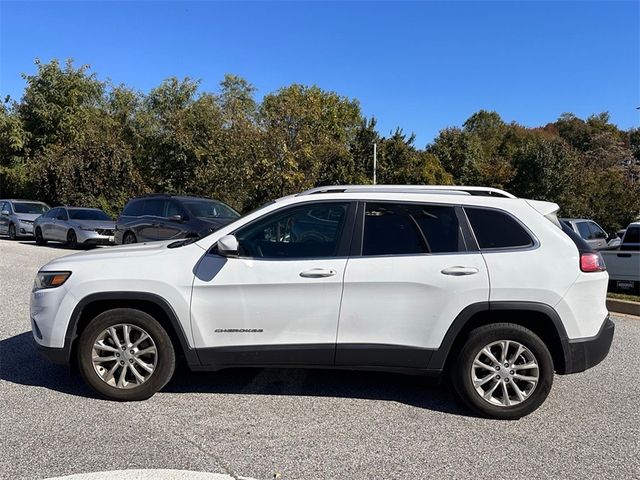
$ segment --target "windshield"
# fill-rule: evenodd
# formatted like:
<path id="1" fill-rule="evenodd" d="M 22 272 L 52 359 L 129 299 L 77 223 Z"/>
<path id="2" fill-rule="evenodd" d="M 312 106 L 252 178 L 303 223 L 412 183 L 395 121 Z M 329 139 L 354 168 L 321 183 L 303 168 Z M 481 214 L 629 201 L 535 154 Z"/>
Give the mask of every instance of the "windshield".
<path id="1" fill-rule="evenodd" d="M 96 220 L 100 221 L 102 220 L 111 221 L 112 219 L 104 212 L 100 210 L 86 209 L 80 209 L 76 210 L 72 209 L 68 209 L 70 219 L 77 220 Z"/>
<path id="2" fill-rule="evenodd" d="M 42 214 L 46 213 L 49 209 L 47 205 L 43 203 L 29 202 L 14 202 L 13 206 L 15 213 L 22 214 Z"/>
<path id="3" fill-rule="evenodd" d="M 195 217 L 218 218 L 238 218 L 240 215 L 230 207 L 220 202 L 212 200 L 188 200 L 183 202 L 186 207 Z"/>

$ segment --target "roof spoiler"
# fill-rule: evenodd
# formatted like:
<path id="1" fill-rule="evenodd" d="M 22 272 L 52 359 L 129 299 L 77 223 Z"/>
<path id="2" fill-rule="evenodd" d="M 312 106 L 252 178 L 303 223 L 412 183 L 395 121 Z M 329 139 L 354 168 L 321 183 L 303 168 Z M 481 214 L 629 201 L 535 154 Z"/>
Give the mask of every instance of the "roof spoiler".
<path id="1" fill-rule="evenodd" d="M 560 209 L 559 205 L 552 202 L 536 200 L 532 200 L 526 199 L 525 201 L 534 209 L 561 229 L 560 223 L 557 217 L 557 213 Z"/>

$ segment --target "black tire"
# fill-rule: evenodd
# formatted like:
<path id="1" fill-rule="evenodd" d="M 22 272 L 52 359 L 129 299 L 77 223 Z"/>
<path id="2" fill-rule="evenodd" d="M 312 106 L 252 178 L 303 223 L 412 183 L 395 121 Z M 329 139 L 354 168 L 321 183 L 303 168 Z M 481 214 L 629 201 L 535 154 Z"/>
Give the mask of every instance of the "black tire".
<path id="1" fill-rule="evenodd" d="M 137 243 L 137 239 L 134 233 L 132 232 L 126 232 L 123 237 L 123 244 L 133 244 Z"/>
<path id="2" fill-rule="evenodd" d="M 35 231 L 35 241 L 36 245 L 43 246 L 47 245 L 47 241 L 43 236 L 41 229 L 38 226 Z"/>
<path id="3" fill-rule="evenodd" d="M 510 420 L 518 419 L 535 411 L 545 400 L 552 386 L 554 374 L 554 369 L 552 357 L 544 342 L 532 331 L 517 324 L 505 323 L 495 323 L 472 330 L 468 335 L 451 368 L 452 383 L 457 394 L 469 407 L 481 415 L 492 418 Z M 510 406 L 493 404 L 483 398 L 474 385 L 472 374 L 474 361 L 484 347 L 502 340 L 516 342 L 524 346 L 534 356 L 538 366 L 537 370 L 538 380 L 536 385 L 520 403 Z M 514 370 L 510 367 L 496 373 L 495 379 L 500 378 L 503 383 L 509 381 L 507 377 L 511 378 L 512 384 L 505 386 L 508 392 L 507 399 L 511 402 L 511 393 L 515 394 L 513 379 L 508 373 L 522 373 L 518 370 Z M 497 391 L 503 389 L 501 384 L 496 390 L 496 395 L 500 395 L 504 399 L 506 395 Z M 492 378 L 488 383 L 487 390 L 496 383 Z M 520 386 L 531 387 L 529 383 L 521 383 L 517 380 Z M 478 378 L 489 378 L 489 371 L 486 376 Z M 512 352 L 511 357 L 517 355 Z"/>
<path id="4" fill-rule="evenodd" d="M 13 223 L 9 225 L 8 235 L 10 240 L 16 240 L 17 238 L 17 233 L 15 225 Z"/>
<path id="5" fill-rule="evenodd" d="M 74 249 L 78 249 L 79 245 L 77 241 L 77 236 L 74 230 L 70 229 L 67 234 L 67 240 L 66 244 L 68 248 Z"/>
<path id="6" fill-rule="evenodd" d="M 77 363 L 79 371 L 88 385 L 100 395 L 112 400 L 123 401 L 138 401 L 148 399 L 165 386 L 171 378 L 175 369 L 176 362 L 174 349 L 170 338 L 165 330 L 153 317 L 146 313 L 138 310 L 126 308 L 119 308 L 103 312 L 92 320 L 80 336 L 77 351 Z M 153 372 L 142 384 L 129 388 L 119 388 L 108 384 L 100 376 L 94 367 L 92 359 L 93 355 L 93 346 L 100 335 L 107 329 L 122 324 L 126 324 L 137 327 L 145 331 L 152 339 L 157 351 L 157 362 Z"/>

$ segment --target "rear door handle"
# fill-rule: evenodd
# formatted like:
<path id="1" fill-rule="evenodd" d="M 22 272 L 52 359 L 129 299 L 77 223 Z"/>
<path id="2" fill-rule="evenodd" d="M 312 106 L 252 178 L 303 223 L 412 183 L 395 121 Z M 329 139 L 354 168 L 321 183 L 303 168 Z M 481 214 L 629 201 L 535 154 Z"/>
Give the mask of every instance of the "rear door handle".
<path id="1" fill-rule="evenodd" d="M 480 269 L 473 267 L 453 266 L 443 269 L 441 272 L 442 274 L 455 276 L 459 276 L 472 275 L 478 273 Z"/>
<path id="2" fill-rule="evenodd" d="M 318 268 L 312 268 L 314 269 L 307 270 L 300 273 L 300 276 L 306 278 L 319 278 L 330 277 L 336 275 L 337 271 L 332 269 Z"/>

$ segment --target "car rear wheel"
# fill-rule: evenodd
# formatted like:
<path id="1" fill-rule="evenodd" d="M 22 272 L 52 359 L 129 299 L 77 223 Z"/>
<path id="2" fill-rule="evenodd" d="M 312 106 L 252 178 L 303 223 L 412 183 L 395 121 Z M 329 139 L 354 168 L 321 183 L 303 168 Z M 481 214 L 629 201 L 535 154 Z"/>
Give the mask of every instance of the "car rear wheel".
<path id="1" fill-rule="evenodd" d="M 72 230 L 72 229 L 68 231 L 67 236 L 67 246 L 72 249 L 77 249 L 79 245 L 77 240 L 77 236 L 74 230 Z"/>
<path id="2" fill-rule="evenodd" d="M 539 337 L 530 330 L 516 324 L 504 323 L 497 323 L 477 328 L 469 333 L 463 346 L 456 359 L 452 369 L 452 379 L 454 388 L 463 401 L 474 410 L 484 416 L 501 419 L 517 419 L 529 414 L 538 408 L 545 400 L 552 386 L 554 372 L 553 361 L 549 350 Z"/>
<path id="3" fill-rule="evenodd" d="M 126 232 L 124 235 L 123 240 L 123 244 L 132 244 L 137 243 L 137 239 L 134 233 L 130 232 Z"/>
<path id="4" fill-rule="evenodd" d="M 35 241 L 37 245 L 42 246 L 46 245 L 47 243 L 43 236 L 42 231 L 40 227 L 35 228 Z"/>
<path id="5" fill-rule="evenodd" d="M 175 355 L 172 343 L 166 331 L 153 317 L 142 311 L 126 308 L 120 308 L 107 311 L 97 316 L 87 327 L 80 336 L 77 355 L 78 367 L 84 379 L 96 392 L 110 399 L 122 401 L 134 401 L 147 399 L 166 385 L 171 378 L 175 369 Z"/>
<path id="6" fill-rule="evenodd" d="M 15 240 L 17 239 L 17 235 L 16 228 L 14 224 L 10 224 L 8 233 L 11 240 Z"/>

